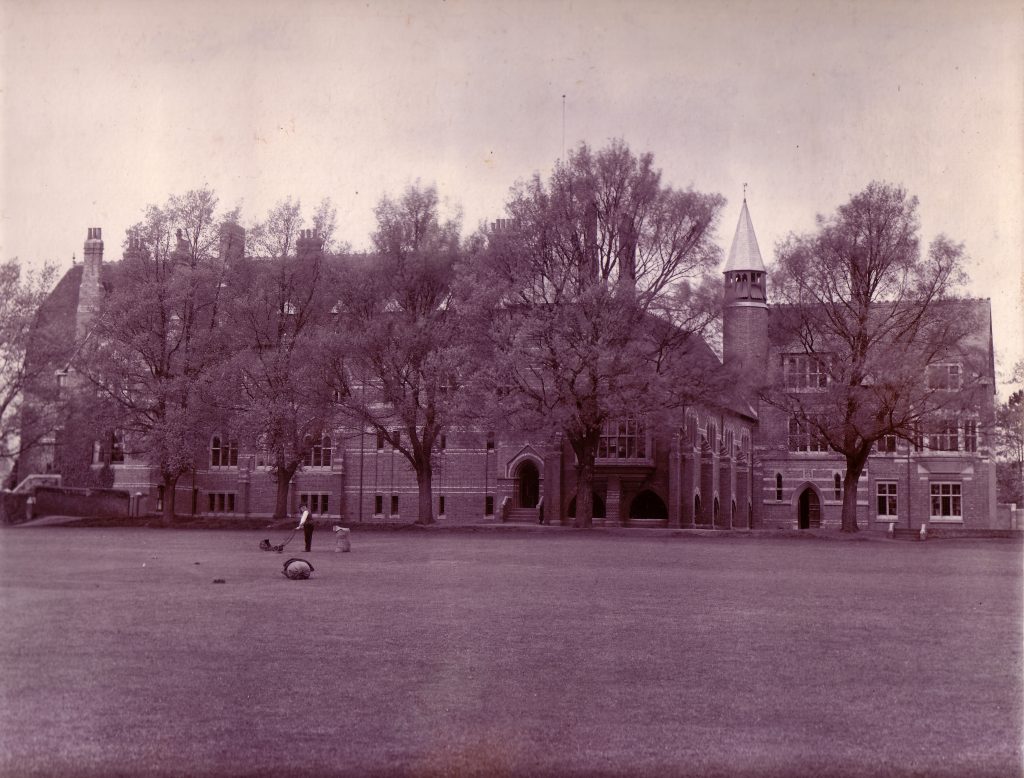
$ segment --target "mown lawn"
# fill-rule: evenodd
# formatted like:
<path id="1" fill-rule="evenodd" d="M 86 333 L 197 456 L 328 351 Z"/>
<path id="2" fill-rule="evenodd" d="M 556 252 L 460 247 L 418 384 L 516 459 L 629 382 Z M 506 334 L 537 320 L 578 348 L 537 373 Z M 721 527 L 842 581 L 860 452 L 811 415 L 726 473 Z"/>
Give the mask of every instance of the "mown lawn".
<path id="1" fill-rule="evenodd" d="M 848 542 L 740 537 L 609 536 L 595 533 L 502 533 L 354 532 L 352 554 L 332 554 L 333 538 L 320 531 L 309 556 L 296 538 L 283 556 L 258 550 L 264 532 L 137 529 L 21 528 L 0 530 L 0 775 L 367 775 L 1005 775 L 1021 775 L 1022 696 L 1022 546 L 1010 541 Z M 317 569 L 310 581 L 290 582 L 279 573 L 289 555 L 308 556 Z"/>

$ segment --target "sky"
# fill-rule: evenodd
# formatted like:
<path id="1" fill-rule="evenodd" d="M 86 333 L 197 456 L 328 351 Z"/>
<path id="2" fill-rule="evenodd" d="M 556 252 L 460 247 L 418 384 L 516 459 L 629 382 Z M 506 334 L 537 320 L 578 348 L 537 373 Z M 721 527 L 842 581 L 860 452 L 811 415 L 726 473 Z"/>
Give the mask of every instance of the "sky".
<path id="1" fill-rule="evenodd" d="M 966 246 L 973 295 L 992 299 L 997 357 L 1006 373 L 1024 354 L 1024 2 L 1000 0 L 943 1 L 723 0 L 604 2 L 600 0 L 420 0 L 400 2 L 85 0 L 0 0 L 0 258 L 69 268 L 90 227 L 102 227 L 107 259 L 119 259 L 125 228 L 138 221 L 146 205 L 203 185 L 215 189 L 225 210 L 241 204 L 244 220 L 255 221 L 284 197 L 300 198 L 308 213 L 326 196 L 338 207 L 338 237 L 358 249 L 367 248 L 375 203 L 417 181 L 437 186 L 449 209 L 463 213 L 464 234 L 499 216 L 514 181 L 548 171 L 565 150 L 584 140 L 595 148 L 621 137 L 637 152 L 651 151 L 665 183 L 723 194 L 727 199 L 717 239 L 727 254 L 746 185 L 749 210 L 769 271 L 779 239 L 813 229 L 816 214 L 829 214 L 874 179 L 900 184 L 919 198 L 923 242 L 943 232 Z"/>

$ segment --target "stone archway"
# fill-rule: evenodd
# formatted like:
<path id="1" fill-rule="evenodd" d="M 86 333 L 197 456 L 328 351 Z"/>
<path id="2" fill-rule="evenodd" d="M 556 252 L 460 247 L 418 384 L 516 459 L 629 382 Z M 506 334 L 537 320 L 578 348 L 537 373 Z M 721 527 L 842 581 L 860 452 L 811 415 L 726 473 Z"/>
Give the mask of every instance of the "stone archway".
<path id="1" fill-rule="evenodd" d="M 821 523 L 820 516 L 820 500 L 815 490 L 811 486 L 807 486 L 800 494 L 798 501 L 798 527 L 802 529 L 819 528 Z"/>
<path id="2" fill-rule="evenodd" d="M 517 507 L 526 508 L 536 508 L 540 498 L 540 473 L 535 463 L 529 459 L 525 459 L 517 467 L 515 473 Z"/>
<path id="3" fill-rule="evenodd" d="M 667 507 L 661 497 L 651 490 L 644 490 L 637 494 L 630 503 L 629 514 L 629 519 L 654 519 L 667 521 L 668 517 Z"/>

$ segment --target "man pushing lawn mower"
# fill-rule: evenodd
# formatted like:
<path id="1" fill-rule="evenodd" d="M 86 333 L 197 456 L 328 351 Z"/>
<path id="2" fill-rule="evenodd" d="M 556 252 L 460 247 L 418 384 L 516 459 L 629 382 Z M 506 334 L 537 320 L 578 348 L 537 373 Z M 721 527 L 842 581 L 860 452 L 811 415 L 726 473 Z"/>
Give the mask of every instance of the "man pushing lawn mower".
<path id="1" fill-rule="evenodd" d="M 282 553 L 284 549 L 291 541 L 296 531 L 302 530 L 304 535 L 305 547 L 306 552 L 311 552 L 311 543 L 314 526 L 310 511 L 304 501 L 300 506 L 300 521 L 298 526 L 292 529 L 291 533 L 285 541 L 277 545 L 271 544 L 269 537 L 261 540 L 259 546 L 261 550 Z"/>
<path id="2" fill-rule="evenodd" d="M 296 530 L 300 529 L 304 532 L 305 552 L 310 552 L 314 526 L 308 506 L 303 501 L 300 505 L 300 519 L 299 524 Z"/>

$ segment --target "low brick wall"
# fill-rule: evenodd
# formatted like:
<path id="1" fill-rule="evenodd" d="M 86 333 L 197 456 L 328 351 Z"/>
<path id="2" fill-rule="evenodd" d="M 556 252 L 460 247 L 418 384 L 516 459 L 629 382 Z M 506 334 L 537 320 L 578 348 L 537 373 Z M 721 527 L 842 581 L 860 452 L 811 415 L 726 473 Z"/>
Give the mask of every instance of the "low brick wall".
<path id="1" fill-rule="evenodd" d="M 929 526 L 928 536 L 934 538 L 1015 538 L 1019 539 L 1024 538 L 1024 532 L 1019 530 L 1001 529 L 978 529 L 954 527 L 939 527 Z"/>

